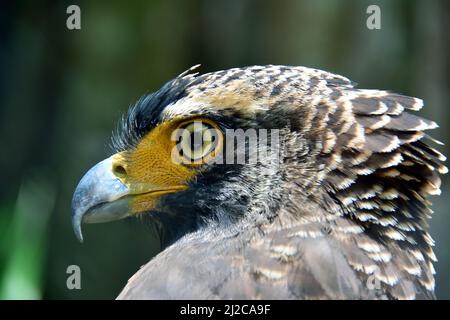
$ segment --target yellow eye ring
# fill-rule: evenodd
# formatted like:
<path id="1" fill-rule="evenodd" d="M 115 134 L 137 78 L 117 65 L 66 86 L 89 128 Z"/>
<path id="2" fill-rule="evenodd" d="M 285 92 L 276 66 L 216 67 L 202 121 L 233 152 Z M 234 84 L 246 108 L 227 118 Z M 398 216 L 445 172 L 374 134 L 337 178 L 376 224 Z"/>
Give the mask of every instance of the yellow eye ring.
<path id="1" fill-rule="evenodd" d="M 216 157 L 223 146 L 223 135 L 219 127 L 212 121 L 208 119 L 192 119 L 187 121 L 182 122 L 174 132 L 175 137 L 172 140 L 176 142 L 174 155 L 176 159 L 175 160 L 184 164 L 195 165 L 199 165 L 207 163 Z"/>

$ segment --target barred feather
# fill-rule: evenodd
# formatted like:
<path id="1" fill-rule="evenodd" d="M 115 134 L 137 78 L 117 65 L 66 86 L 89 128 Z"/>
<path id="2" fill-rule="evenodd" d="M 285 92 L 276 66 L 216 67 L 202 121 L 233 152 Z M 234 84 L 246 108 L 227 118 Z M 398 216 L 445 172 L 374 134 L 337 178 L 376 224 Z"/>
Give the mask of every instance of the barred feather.
<path id="1" fill-rule="evenodd" d="M 354 298 L 409 299 L 434 297 L 433 241 L 428 232 L 428 220 L 431 215 L 429 196 L 440 194 L 440 175 L 449 171 L 443 163 L 447 158 L 432 145 L 441 143 L 429 136 L 428 131 L 436 128 L 438 124 L 413 113 L 424 107 L 421 99 L 380 90 L 357 89 L 355 83 L 340 75 L 309 68 L 270 65 L 231 69 L 202 75 L 184 73 L 164 86 L 161 90 L 139 101 L 123 121 L 117 143 L 119 150 L 129 148 L 156 124 L 173 118 L 197 115 L 214 118 L 228 127 L 281 128 L 286 150 L 282 164 L 262 174 L 257 168 L 243 168 L 233 181 L 215 177 L 223 186 L 226 196 L 214 194 L 209 188 L 193 197 L 209 197 L 210 202 L 200 199 L 203 207 L 218 212 L 217 221 L 232 211 L 230 195 L 236 194 L 236 189 L 254 196 L 251 207 L 239 206 L 244 216 L 239 225 L 231 227 L 229 217 L 225 228 L 199 229 L 168 248 L 145 266 L 131 280 L 119 298 L 177 297 L 192 298 L 186 291 L 195 292 L 194 298 Z M 251 182 L 265 183 L 262 189 L 247 185 Z M 167 289 L 167 282 L 176 287 Z M 234 173 L 232 167 L 226 174 Z"/>
<path id="2" fill-rule="evenodd" d="M 335 103 L 343 108 L 352 105 L 354 123 L 361 126 L 364 130 L 354 130 L 350 129 L 343 134 L 345 138 L 337 137 L 332 139 L 342 142 L 334 144 L 334 148 L 327 148 L 324 153 L 352 154 L 333 169 L 324 181 L 353 217 L 353 220 L 363 227 L 366 233 L 381 243 L 396 242 L 394 256 L 404 257 L 391 262 L 378 254 L 369 256 L 378 263 L 384 272 L 391 269 L 390 273 L 379 276 L 379 280 L 395 288 L 390 293 L 397 298 L 414 298 L 413 283 L 418 281 L 425 290 L 432 294 L 434 282 L 430 268 L 431 262 L 430 256 L 424 258 L 416 252 L 432 252 L 426 221 L 429 216 L 429 208 L 426 199 L 429 195 L 440 194 L 440 175 L 448 171 L 446 166 L 440 162 L 447 160 L 444 155 L 423 141 L 426 136 L 424 131 L 436 128 L 436 123 L 408 112 L 410 110 L 419 110 L 423 105 L 422 100 L 382 91 L 370 90 L 353 90 L 348 93 L 345 91 Z M 363 144 L 350 143 L 356 140 L 364 140 Z M 398 276 L 410 280 L 397 281 Z M 362 161 L 354 161 L 362 154 Z"/>

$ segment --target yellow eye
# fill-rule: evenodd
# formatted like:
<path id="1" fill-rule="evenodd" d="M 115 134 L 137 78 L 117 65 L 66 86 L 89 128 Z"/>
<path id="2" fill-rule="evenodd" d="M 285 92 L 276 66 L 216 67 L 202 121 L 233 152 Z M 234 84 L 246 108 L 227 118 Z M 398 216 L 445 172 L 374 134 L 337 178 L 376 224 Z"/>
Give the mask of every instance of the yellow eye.
<path id="1" fill-rule="evenodd" d="M 195 120 L 183 123 L 182 123 L 178 130 L 177 149 L 179 154 L 182 158 L 183 163 L 196 164 L 206 163 L 217 155 L 217 151 L 222 147 L 222 134 L 217 125 L 208 120 Z"/>

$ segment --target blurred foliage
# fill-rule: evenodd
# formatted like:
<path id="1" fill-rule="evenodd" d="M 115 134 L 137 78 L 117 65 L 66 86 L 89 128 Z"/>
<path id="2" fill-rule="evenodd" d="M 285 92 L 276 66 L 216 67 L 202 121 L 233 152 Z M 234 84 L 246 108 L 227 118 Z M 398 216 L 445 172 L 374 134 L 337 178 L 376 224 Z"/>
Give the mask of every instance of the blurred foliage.
<path id="1" fill-rule="evenodd" d="M 400 0 L 276 0 L 201 0 L 105 1 L 48 1 L 4 1 L 0 5 L 0 166 L 3 170 L 0 182 L 0 298 L 40 298 L 63 299 L 88 298 L 114 298 L 132 274 L 158 251 L 157 241 L 146 225 L 134 220 L 85 226 L 85 244 L 77 243 L 71 229 L 70 220 L 71 195 L 82 174 L 92 165 L 110 154 L 109 137 L 121 113 L 141 95 L 157 89 L 166 81 L 193 65 L 201 62 L 203 72 L 255 64 L 306 65 L 342 74 L 358 82 L 361 87 L 386 89 L 423 98 L 427 102 L 422 114 L 439 122 L 442 127 L 433 134 L 448 145 L 450 135 L 448 103 L 450 82 L 449 40 L 450 2 L 443 0 L 420 1 Z M 448 209 L 448 176 L 443 183 L 443 195 L 435 200 L 435 216 L 431 223 L 432 234 L 437 241 L 437 297 L 450 298 L 450 257 L 447 247 L 450 243 Z M 366 7 L 377 3 L 382 9 L 382 29 L 373 31 L 366 29 Z M 81 7 L 82 30 L 72 31 L 66 28 L 66 6 L 76 3 Z M 66 289 L 66 267 L 72 264 L 80 265 L 82 272 L 82 290 Z"/>
<path id="2" fill-rule="evenodd" d="M 0 285 L 0 299 L 37 299 L 42 297 L 42 282 L 41 275 L 45 266 L 45 260 L 47 240 L 47 222 L 54 205 L 55 195 L 52 185 L 43 178 L 37 179 L 29 178 L 21 185 L 18 198 L 13 212 L 12 221 L 7 226 L 2 243 L 5 262 Z"/>

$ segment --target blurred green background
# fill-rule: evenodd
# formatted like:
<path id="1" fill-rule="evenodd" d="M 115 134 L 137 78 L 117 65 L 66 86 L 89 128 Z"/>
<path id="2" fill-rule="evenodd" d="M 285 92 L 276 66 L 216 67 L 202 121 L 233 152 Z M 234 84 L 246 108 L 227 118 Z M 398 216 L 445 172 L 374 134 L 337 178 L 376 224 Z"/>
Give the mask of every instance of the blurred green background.
<path id="1" fill-rule="evenodd" d="M 386 89 L 423 98 L 427 106 L 419 113 L 439 122 L 441 126 L 433 135 L 447 144 L 441 149 L 449 155 L 450 41 L 450 1 L 388 0 L 384 1 L 288 0 L 267 1 L 257 0 L 195 1 L 156 0 L 152 1 L 60 1 L 3 1 L 0 7 L 0 264 L 0 299 L 43 299 L 114 298 L 132 274 L 158 251 L 158 246 L 147 226 L 137 220 L 84 226 L 85 244 L 78 244 L 72 231 L 70 221 L 70 205 L 72 193 L 83 173 L 95 163 L 109 155 L 109 139 L 120 115 L 142 94 L 156 90 L 166 81 L 193 65 L 201 63 L 203 72 L 255 64 L 301 65 L 323 69 L 344 75 L 359 83 L 360 87 Z M 443 181 L 442 196 L 433 198 L 435 213 L 430 230 L 437 243 L 437 294 L 439 298 L 450 298 L 450 217 L 448 211 L 448 176 Z M 80 265 L 82 274 L 82 290 L 68 290 L 66 268 L 73 264 Z M 371 3 L 381 6 L 381 30 L 368 30 L 366 9 Z M 81 30 L 68 30 L 66 9 L 72 3 L 81 7 Z"/>

